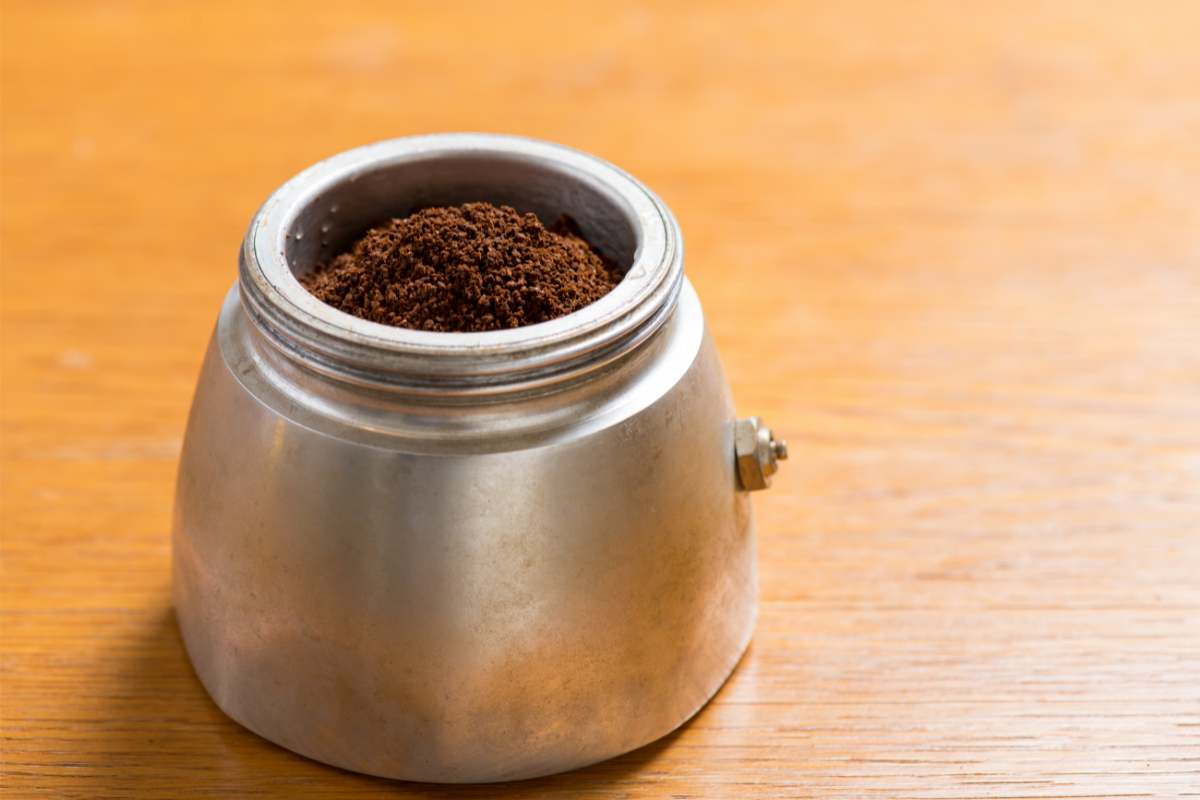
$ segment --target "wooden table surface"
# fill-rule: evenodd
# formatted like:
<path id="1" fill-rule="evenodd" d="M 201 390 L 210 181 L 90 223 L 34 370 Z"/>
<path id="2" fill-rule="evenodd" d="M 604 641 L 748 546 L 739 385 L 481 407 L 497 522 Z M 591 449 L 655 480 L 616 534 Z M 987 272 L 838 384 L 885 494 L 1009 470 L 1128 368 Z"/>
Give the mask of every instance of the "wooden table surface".
<path id="1" fill-rule="evenodd" d="M 907 798 L 1200 796 L 1200 5 L 1193 2 L 901 3 L 846 0 L 829 4 L 461 4 L 247 3 L 5 2 L 3 12 L 2 174 L 3 362 L 2 752 L 5 797 L 717 797 Z M 681 731 L 628 756 L 566 775 L 500 787 L 431 787 L 360 777 L 293 756 L 234 725 L 207 698 L 185 659 L 169 601 L 169 520 L 180 439 L 199 362 L 250 214 L 278 184 L 309 163 L 350 146 L 396 135 L 457 129 L 517 132 L 567 143 L 610 159 L 648 182 L 676 211 L 686 235 L 688 265 L 744 413 L 759 413 L 791 438 L 792 455 L 771 491 L 757 495 L 762 580 L 760 625 L 748 656 L 715 700 Z"/>

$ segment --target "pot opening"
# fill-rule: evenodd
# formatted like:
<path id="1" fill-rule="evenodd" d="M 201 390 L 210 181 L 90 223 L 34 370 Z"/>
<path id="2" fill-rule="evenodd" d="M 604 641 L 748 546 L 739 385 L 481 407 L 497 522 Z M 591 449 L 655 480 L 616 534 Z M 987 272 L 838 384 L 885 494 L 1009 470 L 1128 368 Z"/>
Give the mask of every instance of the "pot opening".
<path id="1" fill-rule="evenodd" d="M 652 336 L 672 313 L 683 279 L 678 227 L 669 211 L 647 188 L 616 167 L 579 151 L 535 140 L 487 134 L 440 134 L 385 141 L 344 152 L 305 170 L 280 187 L 259 210 L 243 243 L 238 286 L 244 307 L 266 342 L 300 366 L 341 380 L 436 396 L 509 393 L 567 383 L 623 358 Z M 348 314 L 320 301 L 299 280 L 347 249 L 374 225 L 428 207 L 459 205 L 480 200 L 535 214 L 547 226 L 564 214 L 576 223 L 583 238 L 624 274 L 614 288 L 593 302 L 563 316 L 519 327 L 461 333 L 420 330 L 383 324 Z"/>

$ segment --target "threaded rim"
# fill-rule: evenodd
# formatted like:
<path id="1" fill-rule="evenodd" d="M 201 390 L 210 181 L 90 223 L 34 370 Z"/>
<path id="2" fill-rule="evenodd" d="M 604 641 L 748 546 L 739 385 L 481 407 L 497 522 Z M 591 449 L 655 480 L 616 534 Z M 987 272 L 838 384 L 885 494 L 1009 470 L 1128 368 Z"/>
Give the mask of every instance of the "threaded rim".
<path id="1" fill-rule="evenodd" d="M 341 382 L 431 396 L 480 396 L 537 390 L 574 382 L 628 355 L 659 330 L 674 308 L 683 280 L 681 239 L 677 223 L 668 208 L 641 183 L 610 163 L 570 148 L 521 137 L 456 133 L 394 139 L 343 152 L 302 171 L 273 193 L 254 216 L 244 240 L 239 265 L 239 292 L 246 311 L 266 342 L 307 369 Z M 433 198 L 440 192 L 469 192 L 475 184 L 521 204 L 524 192 L 532 204 L 574 203 L 597 209 L 610 229 L 632 234 L 635 245 L 624 278 L 610 293 L 576 312 L 543 323 L 499 331 L 460 333 L 427 332 L 394 327 L 357 318 L 321 302 L 299 283 L 295 253 L 304 236 L 320 238 L 339 208 L 330 198 L 356 198 L 356 187 L 367 187 L 384 197 L 391 187 Z M 375 223 L 387 217 L 382 207 Z"/>

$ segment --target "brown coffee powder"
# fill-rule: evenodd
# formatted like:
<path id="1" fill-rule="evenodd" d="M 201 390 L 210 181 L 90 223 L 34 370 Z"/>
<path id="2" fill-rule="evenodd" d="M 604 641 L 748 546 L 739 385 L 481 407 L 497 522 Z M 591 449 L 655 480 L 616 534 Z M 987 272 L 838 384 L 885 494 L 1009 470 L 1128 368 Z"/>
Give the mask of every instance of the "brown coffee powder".
<path id="1" fill-rule="evenodd" d="M 479 202 L 453 207 L 428 208 L 370 229 L 347 253 L 341 254 L 301 279 L 306 288 L 322 301 L 354 316 L 399 327 L 442 332 L 490 331 L 530 325 L 563 316 L 594 302 L 615 287 L 622 274 L 588 245 L 570 220 L 564 217 L 547 230 L 534 214 L 521 214 L 510 207 Z"/>

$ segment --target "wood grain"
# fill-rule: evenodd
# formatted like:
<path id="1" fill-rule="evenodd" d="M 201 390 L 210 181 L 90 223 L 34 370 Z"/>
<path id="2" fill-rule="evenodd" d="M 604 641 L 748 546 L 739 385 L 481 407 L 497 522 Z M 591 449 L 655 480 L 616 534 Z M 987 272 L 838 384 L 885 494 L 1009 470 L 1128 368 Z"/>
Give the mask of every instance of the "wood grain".
<path id="1" fill-rule="evenodd" d="M 831 4 L 456 4 L 5 2 L 2 25 L 2 543 L 0 697 L 5 797 L 636 797 L 989 798 L 1200 796 L 1200 46 L 1200 4 L 1142 2 L 895 3 L 847 0 Z M 176 462 L 191 389 L 220 298 L 234 278 L 236 245 L 256 205 L 286 177 L 326 154 L 386 136 L 464 128 L 523 133 L 568 143 L 616 161 L 659 191 L 682 220 L 694 280 L 744 412 L 761 414 L 790 437 L 793 455 L 772 491 L 759 495 L 762 614 L 752 650 L 717 699 L 679 733 L 623 758 L 559 777 L 500 787 L 430 787 L 373 780 L 314 764 L 255 738 L 217 712 L 189 670 L 170 611 L 168 530 Z"/>

